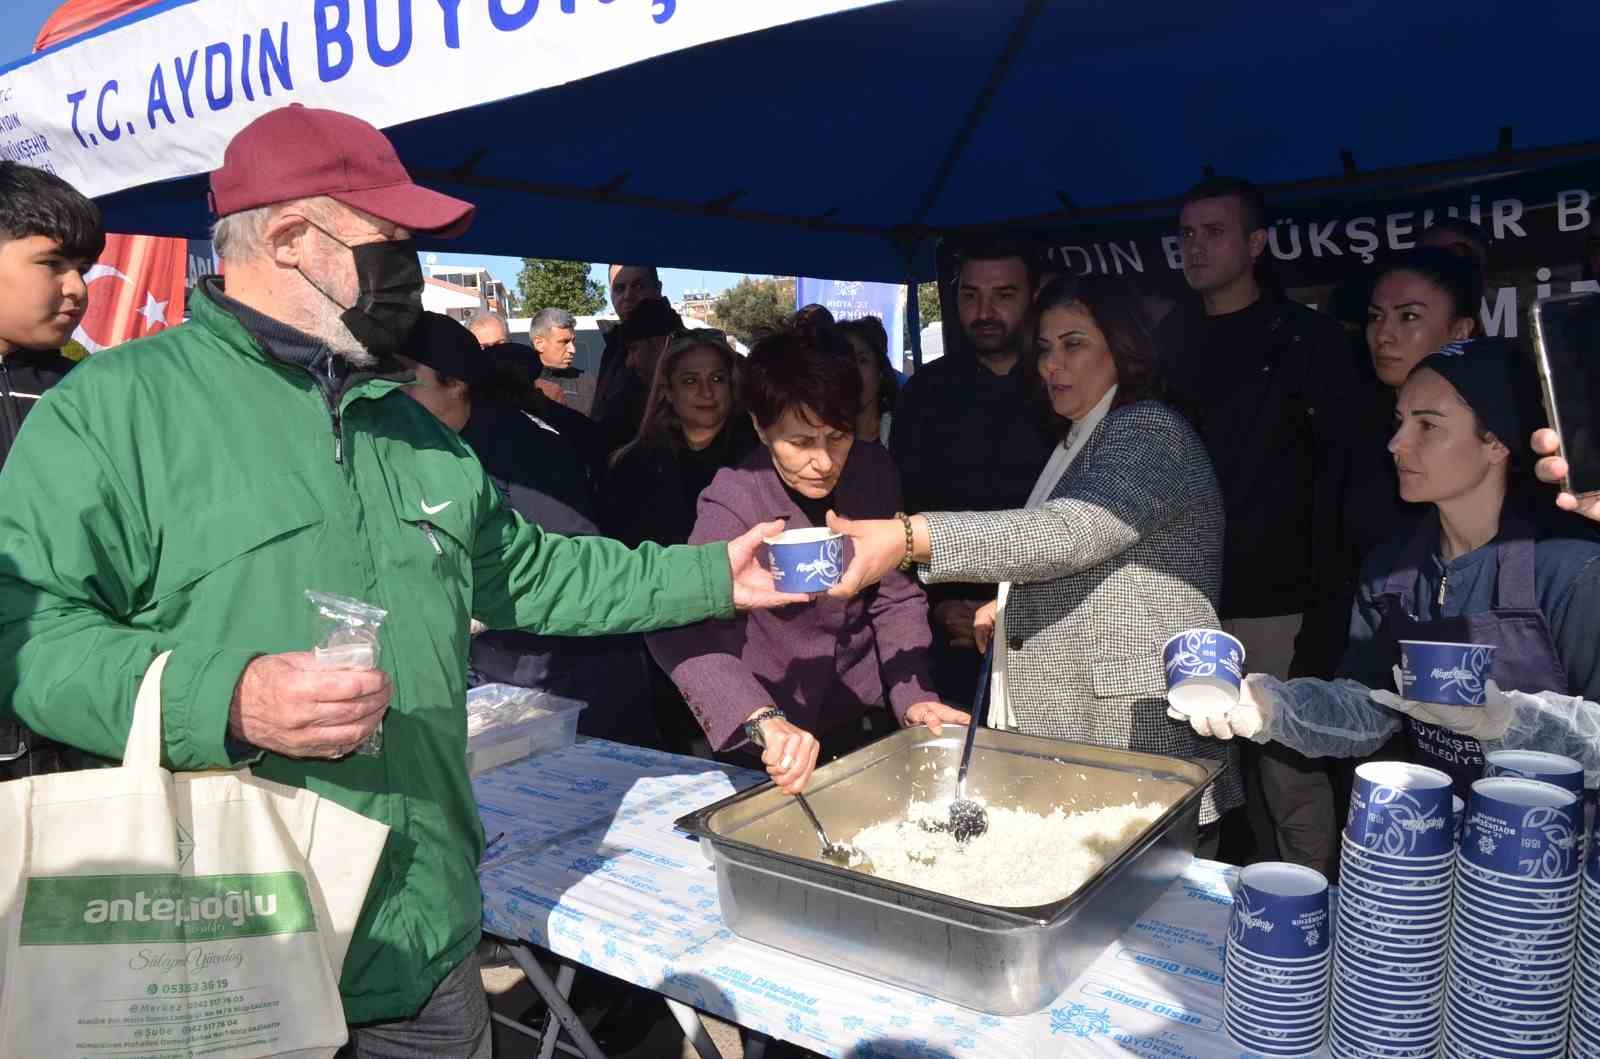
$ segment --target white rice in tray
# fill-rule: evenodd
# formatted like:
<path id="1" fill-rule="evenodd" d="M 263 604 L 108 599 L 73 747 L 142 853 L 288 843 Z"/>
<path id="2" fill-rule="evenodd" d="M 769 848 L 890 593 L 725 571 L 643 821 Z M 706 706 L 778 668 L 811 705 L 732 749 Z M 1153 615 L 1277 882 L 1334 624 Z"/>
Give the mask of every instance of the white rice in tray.
<path id="1" fill-rule="evenodd" d="M 1069 813 L 1057 807 L 1048 815 L 987 805 L 988 831 L 962 844 L 946 831 L 930 831 L 918 823 L 925 819 L 943 823 L 948 818 L 949 802 L 913 801 L 904 819 L 875 824 L 859 831 L 850 841 L 870 858 L 877 877 L 975 902 L 1006 907 L 1028 907 L 1051 903 L 1069 896 L 1166 811 L 1167 806 L 1127 804 Z"/>

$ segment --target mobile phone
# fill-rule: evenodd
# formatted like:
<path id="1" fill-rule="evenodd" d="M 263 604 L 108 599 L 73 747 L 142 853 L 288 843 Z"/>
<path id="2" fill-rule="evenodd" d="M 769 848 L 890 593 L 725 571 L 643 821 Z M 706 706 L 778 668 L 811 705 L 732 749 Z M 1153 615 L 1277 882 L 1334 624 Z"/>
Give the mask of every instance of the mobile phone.
<path id="1" fill-rule="evenodd" d="M 1563 489 L 1578 496 L 1600 493 L 1600 293 L 1587 292 L 1539 299 L 1531 310 L 1535 353 L 1548 421 L 1561 437 L 1561 453 L 1569 466 Z"/>

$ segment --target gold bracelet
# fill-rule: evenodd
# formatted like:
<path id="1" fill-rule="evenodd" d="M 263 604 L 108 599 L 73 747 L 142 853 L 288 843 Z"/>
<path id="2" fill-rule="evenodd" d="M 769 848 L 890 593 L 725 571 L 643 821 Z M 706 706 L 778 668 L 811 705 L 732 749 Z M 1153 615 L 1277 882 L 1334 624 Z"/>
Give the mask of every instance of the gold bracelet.
<path id="1" fill-rule="evenodd" d="M 897 568 L 902 572 L 907 573 L 911 572 L 916 565 L 913 558 L 915 542 L 912 524 L 909 516 L 903 512 L 896 512 L 895 517 L 901 521 L 905 532 L 905 553 Z"/>

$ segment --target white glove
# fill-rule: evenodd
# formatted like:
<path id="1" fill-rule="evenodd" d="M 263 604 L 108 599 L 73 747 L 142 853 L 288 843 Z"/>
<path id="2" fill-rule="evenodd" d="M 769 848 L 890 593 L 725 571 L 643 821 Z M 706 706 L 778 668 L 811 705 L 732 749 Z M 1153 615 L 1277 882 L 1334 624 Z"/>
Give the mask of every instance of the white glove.
<path id="1" fill-rule="evenodd" d="M 1269 696 L 1256 697 L 1251 687 L 1253 677 L 1247 676 L 1240 690 L 1240 702 L 1226 709 L 1185 713 L 1169 705 L 1168 718 L 1180 721 L 1187 721 L 1195 732 L 1202 737 L 1229 740 L 1237 737 L 1266 743 L 1265 734 L 1269 727 L 1273 707 Z"/>
<path id="2" fill-rule="evenodd" d="M 1486 686 L 1485 703 L 1481 706 L 1450 706 L 1407 700 L 1395 693 L 1380 689 L 1371 690 L 1370 697 L 1377 703 L 1419 721 L 1437 726 L 1482 742 L 1504 738 L 1509 726 L 1513 703 L 1490 679 Z M 1403 689 L 1402 672 L 1398 665 L 1392 670 L 1396 687 Z"/>

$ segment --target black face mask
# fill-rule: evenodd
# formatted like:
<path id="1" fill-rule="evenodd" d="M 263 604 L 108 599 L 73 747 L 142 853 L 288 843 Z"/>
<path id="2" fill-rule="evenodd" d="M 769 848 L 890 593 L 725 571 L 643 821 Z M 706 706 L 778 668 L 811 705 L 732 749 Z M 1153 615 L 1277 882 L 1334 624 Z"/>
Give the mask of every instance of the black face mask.
<path id="1" fill-rule="evenodd" d="M 422 315 L 423 275 L 414 244 L 411 240 L 373 242 L 351 246 L 313 222 L 309 222 L 330 239 L 351 250 L 358 281 L 356 305 L 346 307 L 302 271 L 308 282 L 343 311 L 341 320 L 359 342 L 374 356 L 386 357 L 397 353 L 410 336 Z"/>

